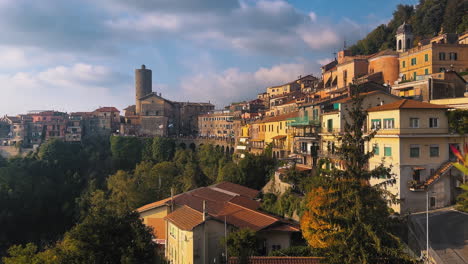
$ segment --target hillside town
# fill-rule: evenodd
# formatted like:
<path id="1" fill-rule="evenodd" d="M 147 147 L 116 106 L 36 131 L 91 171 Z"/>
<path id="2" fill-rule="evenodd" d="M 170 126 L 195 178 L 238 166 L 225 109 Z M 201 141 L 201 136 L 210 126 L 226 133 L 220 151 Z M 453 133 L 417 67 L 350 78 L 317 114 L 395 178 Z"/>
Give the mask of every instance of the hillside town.
<path id="1" fill-rule="evenodd" d="M 100 107 L 89 112 L 74 112 L 68 113 L 51 110 L 37 110 L 0 118 L 0 154 L 6 158 L 33 152 L 48 141 L 55 140 L 79 144 L 84 138 L 96 135 L 143 138 L 161 137 L 173 139 L 178 146 L 197 148 L 210 144 L 240 160 L 251 154 L 258 155 L 269 152 L 272 159 L 281 162 L 265 186 L 258 190 L 226 181 L 169 195 L 135 209 L 145 225 L 152 228 L 158 249 L 170 263 L 221 263 L 242 263 L 236 258 L 227 259 L 225 245 L 219 243 L 226 234 L 238 229 L 248 228 L 255 231 L 262 242 L 261 252 L 248 263 L 321 263 L 322 257 L 267 256 L 274 251 L 289 248 L 302 238 L 299 211 L 288 215 L 275 215 L 262 210 L 263 197 L 269 193 L 279 196 L 298 187 L 286 177 L 293 170 L 304 174 L 319 168 L 327 170 L 345 169 L 345 163 L 337 153 L 348 125 L 353 121 L 349 111 L 354 105 L 353 96 L 361 97 L 366 116 L 362 133 L 373 137 L 363 148 L 374 153 L 366 166 L 371 170 L 382 165 L 389 168 L 396 181 L 386 189 L 400 202 L 389 205 L 393 214 L 409 215 L 452 206 L 461 192 L 460 186 L 468 181 L 468 177 L 452 164 L 458 159 L 453 149 L 462 151 L 468 142 L 467 124 L 453 118 L 452 112 L 468 110 L 468 32 L 459 33 L 441 32 L 432 38 L 415 41 L 412 25 L 406 22 L 397 27 L 395 49 L 386 49 L 370 55 L 354 54 L 346 48 L 336 53 L 336 58 L 321 67 L 321 76 L 307 75 L 269 87 L 250 100 L 234 103 L 217 110 L 207 94 L 205 102 L 178 102 L 164 97 L 152 87 L 152 71 L 144 65 L 135 70 L 135 98 L 129 99 L 129 106 L 120 110 L 113 106 Z M 386 177 L 369 179 L 370 186 L 382 184 Z M 468 252 L 459 250 L 460 259 L 468 260 Z M 296 196 L 304 198 L 300 192 Z"/>

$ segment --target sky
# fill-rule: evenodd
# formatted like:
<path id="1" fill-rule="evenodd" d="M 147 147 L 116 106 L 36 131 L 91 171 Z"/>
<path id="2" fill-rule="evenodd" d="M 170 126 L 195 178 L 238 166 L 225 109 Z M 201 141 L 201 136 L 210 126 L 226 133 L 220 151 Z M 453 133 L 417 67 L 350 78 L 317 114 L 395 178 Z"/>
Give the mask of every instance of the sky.
<path id="1" fill-rule="evenodd" d="M 199 102 L 210 102 L 220 108 L 232 102 L 255 98 L 269 86 L 289 82 L 301 75 L 312 74 L 319 76 L 321 65 L 332 60 L 336 51 L 343 49 L 344 42 L 350 45 L 363 37 L 374 28 L 389 21 L 397 4 L 416 4 L 416 0 L 289 0 L 66 0 L 0 0 L 0 116 L 18 114 L 33 110 L 91 111 L 101 106 L 114 106 L 121 110 L 134 102 L 134 70 L 144 64 L 153 71 L 153 90 L 169 100 Z"/>

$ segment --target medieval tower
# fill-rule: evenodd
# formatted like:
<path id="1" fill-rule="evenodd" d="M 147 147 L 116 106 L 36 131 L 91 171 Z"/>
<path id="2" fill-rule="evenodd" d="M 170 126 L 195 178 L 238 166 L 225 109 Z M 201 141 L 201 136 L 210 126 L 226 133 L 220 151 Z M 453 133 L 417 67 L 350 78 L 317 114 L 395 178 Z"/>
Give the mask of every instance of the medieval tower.
<path id="1" fill-rule="evenodd" d="M 146 65 L 142 65 L 140 69 L 135 69 L 135 79 L 136 101 L 136 113 L 139 114 L 141 113 L 141 105 L 139 99 L 144 96 L 149 94 L 152 93 L 152 72 L 150 69 L 146 69 Z"/>

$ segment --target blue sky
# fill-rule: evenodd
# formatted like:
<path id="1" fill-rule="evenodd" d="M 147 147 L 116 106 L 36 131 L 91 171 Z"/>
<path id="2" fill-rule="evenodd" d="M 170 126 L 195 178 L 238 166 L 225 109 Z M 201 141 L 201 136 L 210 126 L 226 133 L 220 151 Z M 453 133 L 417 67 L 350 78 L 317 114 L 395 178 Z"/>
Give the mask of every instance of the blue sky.
<path id="1" fill-rule="evenodd" d="M 115 106 L 121 109 L 133 103 L 134 93 L 134 69 L 145 63 L 153 72 L 153 90 L 161 93 L 170 100 L 193 101 L 210 101 L 220 107 L 230 102 L 252 98 L 268 86 L 280 84 L 305 74 L 318 74 L 320 65 L 332 59 L 334 52 L 342 48 L 344 40 L 351 45 L 378 25 L 389 21 L 397 3 L 416 4 L 416 0 L 362 0 L 344 1 L 322 0 L 129 0 L 44 0 L 40 1 L 22 0 L 0 0 L 0 115 L 23 113 L 30 110 L 90 111 L 100 106 Z"/>

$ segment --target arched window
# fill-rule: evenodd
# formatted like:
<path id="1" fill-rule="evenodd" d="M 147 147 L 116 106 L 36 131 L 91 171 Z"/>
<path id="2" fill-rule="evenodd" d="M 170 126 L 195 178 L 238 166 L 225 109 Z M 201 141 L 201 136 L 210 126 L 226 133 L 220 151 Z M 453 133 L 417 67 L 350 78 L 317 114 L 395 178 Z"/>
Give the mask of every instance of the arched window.
<path id="1" fill-rule="evenodd" d="M 409 37 L 406 41 L 406 47 L 404 48 L 408 49 L 411 48 L 411 40 Z"/>
<path id="2" fill-rule="evenodd" d="M 401 39 L 399 40 L 398 41 L 398 48 L 396 49 L 401 50 L 402 48 L 402 43 Z"/>

